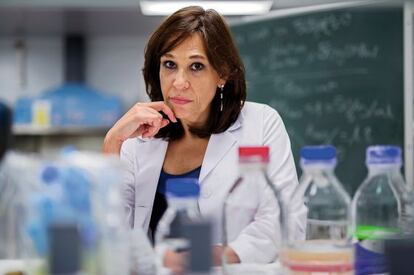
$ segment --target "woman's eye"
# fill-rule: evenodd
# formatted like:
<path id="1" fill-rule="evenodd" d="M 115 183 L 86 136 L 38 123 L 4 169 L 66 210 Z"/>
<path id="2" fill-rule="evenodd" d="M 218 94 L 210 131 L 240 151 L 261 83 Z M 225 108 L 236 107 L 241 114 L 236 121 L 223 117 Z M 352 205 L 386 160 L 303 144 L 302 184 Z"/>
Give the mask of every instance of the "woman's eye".
<path id="1" fill-rule="evenodd" d="M 174 62 L 170 61 L 167 61 L 163 62 L 164 67 L 168 69 L 174 69 L 176 66 Z"/>
<path id="2" fill-rule="evenodd" d="M 203 69 L 204 67 L 204 65 L 200 63 L 194 63 L 190 66 L 191 70 L 195 71 L 199 71 Z"/>

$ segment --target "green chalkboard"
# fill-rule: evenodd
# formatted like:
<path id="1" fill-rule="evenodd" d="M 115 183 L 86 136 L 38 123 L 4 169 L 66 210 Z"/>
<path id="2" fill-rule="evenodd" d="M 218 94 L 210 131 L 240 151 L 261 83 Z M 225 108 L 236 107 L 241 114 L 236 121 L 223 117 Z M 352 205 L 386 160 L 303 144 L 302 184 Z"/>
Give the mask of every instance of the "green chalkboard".
<path id="1" fill-rule="evenodd" d="M 330 144 L 335 145 L 338 151 L 338 163 L 336 174 L 352 195 L 366 175 L 365 158 L 366 146 L 374 144 L 395 144 L 404 148 L 403 35 L 403 12 L 401 8 L 386 8 L 350 8 L 338 10 L 323 11 L 293 16 L 267 19 L 235 24 L 231 27 L 246 68 L 248 92 L 248 100 L 269 104 L 279 112 L 283 119 L 291 139 L 292 147 L 299 173 L 299 150 L 303 145 Z"/>

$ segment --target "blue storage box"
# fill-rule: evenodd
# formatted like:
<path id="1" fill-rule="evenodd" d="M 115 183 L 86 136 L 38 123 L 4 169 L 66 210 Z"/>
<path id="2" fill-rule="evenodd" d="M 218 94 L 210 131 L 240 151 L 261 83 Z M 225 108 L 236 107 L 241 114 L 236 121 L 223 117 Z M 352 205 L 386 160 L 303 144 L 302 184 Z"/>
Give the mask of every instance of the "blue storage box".
<path id="1" fill-rule="evenodd" d="M 42 96 L 31 98 L 26 97 L 18 99 L 15 105 L 14 112 L 14 124 L 33 124 L 33 107 L 37 100 L 44 102 L 50 102 L 50 126 L 63 127 L 69 126 L 102 127 L 110 127 L 120 118 L 123 113 L 123 107 L 119 98 L 115 96 L 111 96 L 103 94 L 84 85 L 76 83 L 70 83 L 46 92 Z"/>

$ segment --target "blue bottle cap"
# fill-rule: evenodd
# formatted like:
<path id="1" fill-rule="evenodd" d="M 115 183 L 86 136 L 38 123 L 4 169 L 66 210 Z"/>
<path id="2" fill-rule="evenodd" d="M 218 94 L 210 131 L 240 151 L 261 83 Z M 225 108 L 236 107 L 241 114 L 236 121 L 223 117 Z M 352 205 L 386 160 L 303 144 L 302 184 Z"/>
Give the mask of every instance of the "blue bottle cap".
<path id="1" fill-rule="evenodd" d="M 336 150 L 334 146 L 330 145 L 322 145 L 318 146 L 306 146 L 302 147 L 301 152 L 300 150 L 301 162 L 302 165 L 315 164 L 324 164 L 335 165 L 337 160 L 336 157 Z"/>
<path id="2" fill-rule="evenodd" d="M 175 178 L 171 179 L 166 180 L 166 193 L 167 197 L 178 197 L 183 198 L 198 197 L 200 192 L 200 189 L 198 181 L 196 178 Z"/>
<path id="3" fill-rule="evenodd" d="M 55 183 L 58 180 L 59 176 L 59 171 L 57 167 L 53 165 L 47 165 L 42 169 L 41 174 L 41 178 L 44 183 L 48 185 L 51 184 Z"/>
<path id="4" fill-rule="evenodd" d="M 366 151 L 366 165 L 379 164 L 396 164 L 401 165 L 402 163 L 402 157 L 401 148 L 398 146 L 386 145 L 377 145 L 373 146 L 369 146 Z"/>

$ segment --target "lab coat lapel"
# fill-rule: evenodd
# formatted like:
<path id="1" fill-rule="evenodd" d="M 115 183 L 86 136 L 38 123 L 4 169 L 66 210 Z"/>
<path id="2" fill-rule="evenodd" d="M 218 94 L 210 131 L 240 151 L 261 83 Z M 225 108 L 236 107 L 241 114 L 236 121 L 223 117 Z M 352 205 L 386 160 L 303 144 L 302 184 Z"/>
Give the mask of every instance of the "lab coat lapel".
<path id="1" fill-rule="evenodd" d="M 141 172 L 140 174 L 146 177 L 141 179 L 145 184 L 146 190 L 145 194 L 146 198 L 141 198 L 147 201 L 147 205 L 152 205 L 156 190 L 160 174 L 168 145 L 168 142 L 161 139 L 155 139 L 153 140 L 142 143 L 139 152 L 140 156 L 138 165 L 139 165 Z"/>
<path id="2" fill-rule="evenodd" d="M 236 143 L 237 140 L 233 132 L 240 127 L 240 122 L 236 121 L 234 125 L 224 132 L 219 134 L 215 134 L 211 135 L 205 155 L 200 173 L 199 180 L 200 183 L 203 183 L 203 179 L 212 171 Z"/>

